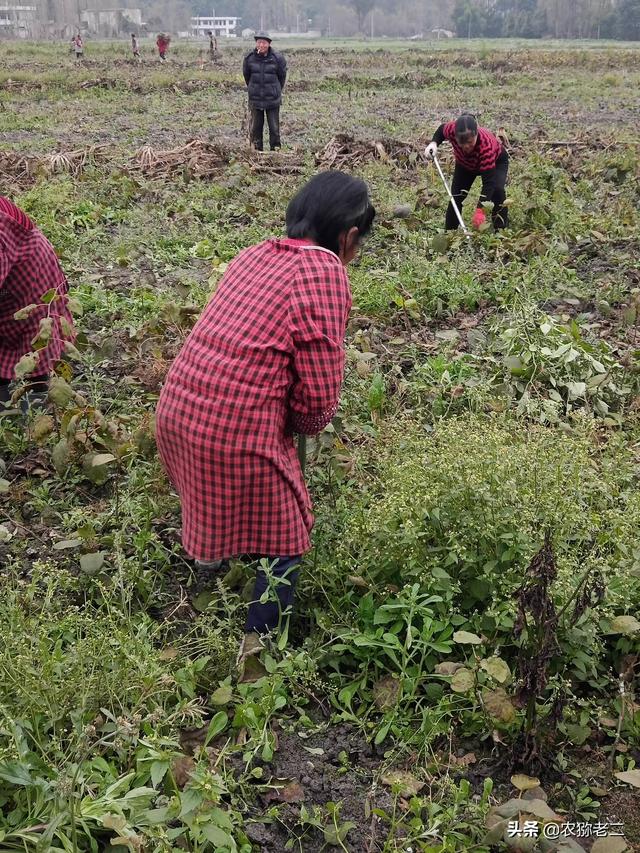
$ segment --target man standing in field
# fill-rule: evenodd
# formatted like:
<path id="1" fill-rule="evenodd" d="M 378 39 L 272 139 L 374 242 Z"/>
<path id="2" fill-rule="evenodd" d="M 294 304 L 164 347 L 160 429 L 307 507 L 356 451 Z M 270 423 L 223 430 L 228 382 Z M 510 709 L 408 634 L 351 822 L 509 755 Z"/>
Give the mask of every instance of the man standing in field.
<path id="1" fill-rule="evenodd" d="M 131 36 L 131 46 L 134 60 L 139 62 L 140 58 L 140 52 L 138 39 L 136 34 L 132 33 Z"/>
<path id="2" fill-rule="evenodd" d="M 211 62 L 215 62 L 217 58 L 217 39 L 213 32 L 214 31 L 208 31 L 207 34 L 209 38 L 209 59 Z"/>
<path id="3" fill-rule="evenodd" d="M 250 140 L 253 147 L 259 151 L 263 150 L 264 117 L 266 113 L 269 130 L 269 142 L 272 152 L 281 148 L 279 111 L 282 100 L 282 92 L 286 79 L 287 68 L 285 58 L 271 49 L 271 37 L 263 31 L 255 35 L 255 49 L 244 58 L 243 73 L 248 90 L 248 96 L 251 119 Z"/>

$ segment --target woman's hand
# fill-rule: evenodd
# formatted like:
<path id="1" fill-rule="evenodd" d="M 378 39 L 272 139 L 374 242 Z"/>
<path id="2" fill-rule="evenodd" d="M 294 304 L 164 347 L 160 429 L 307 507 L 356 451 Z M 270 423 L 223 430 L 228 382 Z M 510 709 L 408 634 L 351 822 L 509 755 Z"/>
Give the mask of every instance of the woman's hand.
<path id="1" fill-rule="evenodd" d="M 438 146 L 435 141 L 431 141 L 425 150 L 424 154 L 426 158 L 430 160 L 434 158 L 437 152 Z"/>

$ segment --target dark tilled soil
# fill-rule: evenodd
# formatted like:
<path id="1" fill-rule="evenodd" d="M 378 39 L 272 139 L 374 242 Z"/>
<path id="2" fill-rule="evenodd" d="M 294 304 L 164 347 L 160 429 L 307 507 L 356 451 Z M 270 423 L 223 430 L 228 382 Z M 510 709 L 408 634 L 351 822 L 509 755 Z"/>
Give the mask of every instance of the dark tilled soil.
<path id="1" fill-rule="evenodd" d="M 323 806 L 330 802 L 341 804 L 338 823 L 353 822 L 356 826 L 349 830 L 344 842 L 346 847 L 354 853 L 363 853 L 380 849 L 377 843 L 383 833 L 379 819 L 371 814 L 373 808 L 389 809 L 392 805 L 390 789 L 375 786 L 374 778 L 380 769 L 382 760 L 376 753 L 374 747 L 346 725 L 338 725 L 304 739 L 295 733 L 285 733 L 280 736 L 278 749 L 271 766 L 272 778 L 284 780 L 285 788 L 272 799 L 269 794 L 261 796 L 248 818 L 247 834 L 260 853 L 282 853 L 287 841 L 295 837 L 299 840 L 294 849 L 314 853 L 326 849 L 326 840 L 321 830 L 304 828 L 300 824 L 300 808 L 303 803 L 312 814 L 314 806 Z M 268 822 L 264 814 L 275 802 L 286 798 L 297 800 L 280 805 L 278 821 Z M 331 821 L 325 809 L 323 816 L 329 826 Z M 317 750 L 322 750 L 322 754 L 313 754 Z"/>
<path id="2" fill-rule="evenodd" d="M 640 790 L 617 789 L 605 800 L 600 818 L 602 822 L 607 823 L 611 826 L 622 823 L 624 827 L 625 838 L 631 850 L 636 852 L 640 851 Z"/>

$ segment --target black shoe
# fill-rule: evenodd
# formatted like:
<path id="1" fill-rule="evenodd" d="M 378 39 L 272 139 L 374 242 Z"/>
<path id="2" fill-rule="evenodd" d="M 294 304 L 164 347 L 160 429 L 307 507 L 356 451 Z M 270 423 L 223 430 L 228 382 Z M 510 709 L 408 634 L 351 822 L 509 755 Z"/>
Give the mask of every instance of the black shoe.
<path id="1" fill-rule="evenodd" d="M 213 576 L 223 576 L 229 571 L 230 565 L 228 560 L 222 559 L 223 560 L 211 561 L 205 561 L 195 560 L 195 567 L 199 570 L 209 571 Z"/>

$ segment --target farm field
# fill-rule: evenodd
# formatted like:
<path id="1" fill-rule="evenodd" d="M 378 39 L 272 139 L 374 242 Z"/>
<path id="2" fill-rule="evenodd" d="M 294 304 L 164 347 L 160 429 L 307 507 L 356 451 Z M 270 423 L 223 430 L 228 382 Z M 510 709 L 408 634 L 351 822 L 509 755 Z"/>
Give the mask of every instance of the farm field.
<path id="1" fill-rule="evenodd" d="M 140 66 L 128 60 L 127 45 L 89 42 L 81 64 L 63 46 L 0 42 L 0 190 L 27 211 L 55 246 L 69 279 L 79 337 L 41 413 L 0 417 L 0 851 L 241 853 L 541 850 L 640 851 L 640 185 L 639 180 L 640 48 L 631 44 L 454 42 L 276 44 L 290 65 L 282 114 L 282 152 L 258 154 L 247 147 L 242 44 L 224 47 L 218 64 L 204 63 L 196 47 L 178 44 L 162 66 L 145 43 Z M 314 549 L 305 557 L 291 626 L 264 651 L 254 679 L 239 683 L 235 663 L 252 586 L 249 570 L 238 561 L 224 577 L 197 570 L 180 546 L 180 505 L 157 459 L 152 413 L 168 368 L 232 258 L 244 247 L 283 231 L 286 203 L 305 180 L 326 167 L 346 170 L 368 181 L 377 213 L 374 229 L 349 272 L 354 300 L 346 342 L 347 364 L 340 410 L 330 427 L 307 445 L 306 474 L 315 507 Z M 469 109 L 489 129 L 505 128 L 510 144 L 509 230 L 444 235 L 445 188 L 422 153 L 437 125 Z M 451 176 L 454 159 L 443 145 L 442 166 Z M 516 836 L 528 819 L 533 837 Z"/>

